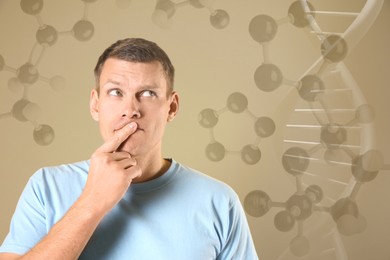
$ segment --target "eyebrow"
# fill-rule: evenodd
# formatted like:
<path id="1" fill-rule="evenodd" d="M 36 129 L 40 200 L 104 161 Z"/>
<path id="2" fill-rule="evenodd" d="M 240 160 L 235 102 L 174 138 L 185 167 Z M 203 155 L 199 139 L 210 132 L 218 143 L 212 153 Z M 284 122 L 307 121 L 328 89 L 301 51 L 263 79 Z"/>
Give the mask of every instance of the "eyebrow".
<path id="1" fill-rule="evenodd" d="M 161 89 L 161 87 L 157 85 L 152 85 L 146 84 L 148 85 L 143 85 L 139 86 L 139 89 L 142 90 L 156 90 Z M 112 80 L 113 79 L 109 79 L 104 83 L 103 83 L 102 87 L 104 87 L 108 85 L 123 86 L 120 81 Z"/>
<path id="2" fill-rule="evenodd" d="M 108 80 L 104 83 L 103 82 L 102 86 L 105 86 L 109 84 L 120 86 L 121 84 L 119 81 L 111 80 L 110 79 Z"/>
<path id="3" fill-rule="evenodd" d="M 154 90 L 159 89 L 162 87 L 155 85 L 143 85 L 139 87 L 141 88 L 139 89 L 143 90 L 147 89 Z"/>

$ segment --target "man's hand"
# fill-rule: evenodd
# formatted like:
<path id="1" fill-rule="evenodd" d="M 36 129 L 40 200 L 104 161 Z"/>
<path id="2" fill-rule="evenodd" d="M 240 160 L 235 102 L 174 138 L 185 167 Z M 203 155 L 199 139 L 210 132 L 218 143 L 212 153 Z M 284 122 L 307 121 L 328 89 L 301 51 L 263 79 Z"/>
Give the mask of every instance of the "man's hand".
<path id="1" fill-rule="evenodd" d="M 121 199 L 129 187 L 133 179 L 140 176 L 142 174 L 141 170 L 137 165 L 136 161 L 129 153 L 117 150 L 120 145 L 136 131 L 138 125 L 134 122 L 131 122 L 115 132 L 115 135 L 95 151 L 91 157 L 91 163 L 87 181 L 82 197 L 88 201 L 88 206 L 95 210 L 99 210 L 104 214 L 113 208 Z"/>
<path id="2" fill-rule="evenodd" d="M 123 196 L 134 178 L 141 175 L 141 170 L 134 159 L 129 153 L 116 151 L 120 145 L 136 131 L 137 127 L 137 123 L 133 122 L 116 131 L 114 136 L 95 151 L 91 158 L 91 164 L 86 185 L 84 190 L 80 197 L 67 212 L 60 221 L 56 223 L 45 237 L 34 247 L 29 252 L 23 256 L 12 254 L 0 253 L 0 259 L 69 259 L 78 259 L 82 251 L 105 214 L 111 210 L 119 201 Z"/>

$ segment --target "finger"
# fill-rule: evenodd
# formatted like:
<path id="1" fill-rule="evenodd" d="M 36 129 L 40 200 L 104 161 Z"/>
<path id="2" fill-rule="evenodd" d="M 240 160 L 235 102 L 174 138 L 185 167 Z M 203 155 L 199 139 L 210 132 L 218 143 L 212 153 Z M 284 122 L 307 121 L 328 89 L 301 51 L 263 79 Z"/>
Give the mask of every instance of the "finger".
<path id="1" fill-rule="evenodd" d="M 142 175 L 142 172 L 141 168 L 137 165 L 133 165 L 135 166 L 132 166 L 128 168 L 127 169 L 128 177 L 128 181 L 130 182 L 134 181 L 132 180 L 139 177 Z"/>
<path id="2" fill-rule="evenodd" d="M 98 150 L 102 152 L 106 152 L 110 153 L 116 151 L 119 146 L 132 134 L 136 131 L 137 127 L 137 123 L 133 122 L 131 122 L 115 132 L 113 137 L 106 141 Z"/>
<path id="3" fill-rule="evenodd" d="M 119 164 L 121 168 L 126 169 L 127 169 L 131 167 L 136 166 L 137 164 L 136 160 L 133 158 L 126 158 L 128 159 L 124 159 L 118 162 L 118 164 Z"/>
<path id="4" fill-rule="evenodd" d="M 132 157 L 131 156 L 128 152 L 114 152 L 116 153 L 111 153 L 110 158 L 115 161 L 119 161 L 124 160 Z"/>

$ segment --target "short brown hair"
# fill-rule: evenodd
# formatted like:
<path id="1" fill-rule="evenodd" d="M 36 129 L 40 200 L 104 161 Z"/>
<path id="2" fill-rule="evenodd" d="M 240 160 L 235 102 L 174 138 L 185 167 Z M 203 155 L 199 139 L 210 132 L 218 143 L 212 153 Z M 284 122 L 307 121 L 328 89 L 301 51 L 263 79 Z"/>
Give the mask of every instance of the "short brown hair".
<path id="1" fill-rule="evenodd" d="M 174 68 L 168 56 L 156 43 L 140 38 L 126 38 L 115 42 L 104 51 L 99 58 L 94 70 L 96 85 L 97 90 L 99 91 L 99 83 L 100 77 L 104 63 L 109 58 L 115 58 L 131 62 L 135 62 L 148 63 L 156 61 L 160 62 L 163 68 L 166 79 L 169 92 L 173 90 L 174 80 Z"/>

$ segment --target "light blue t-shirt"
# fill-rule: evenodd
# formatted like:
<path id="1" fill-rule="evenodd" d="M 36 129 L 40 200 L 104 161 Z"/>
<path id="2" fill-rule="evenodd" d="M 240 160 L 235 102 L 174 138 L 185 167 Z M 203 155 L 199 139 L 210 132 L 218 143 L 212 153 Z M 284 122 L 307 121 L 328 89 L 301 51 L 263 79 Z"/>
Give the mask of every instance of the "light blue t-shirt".
<path id="1" fill-rule="evenodd" d="M 243 209 L 235 192 L 225 184 L 201 173 L 186 167 L 173 160 L 169 170 L 160 177 L 144 183 L 132 184 L 123 198 L 104 218 L 98 226 L 79 259 L 138 260 L 176 260 L 240 259 L 247 260 L 258 259 Z M 63 216 L 80 195 L 86 182 L 89 166 L 89 160 L 76 163 L 44 168 L 36 172 L 30 179 L 21 196 L 11 222 L 10 231 L 0 248 L 0 252 L 9 252 L 24 254 L 42 239 L 56 222 Z"/>

